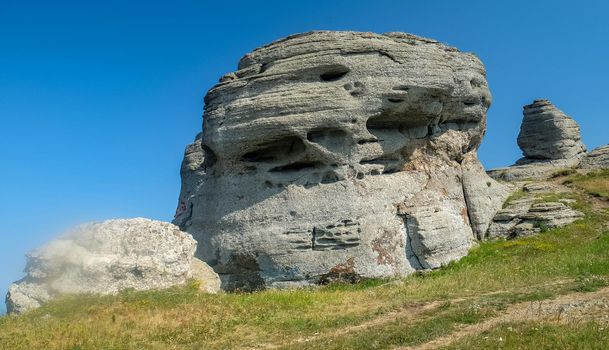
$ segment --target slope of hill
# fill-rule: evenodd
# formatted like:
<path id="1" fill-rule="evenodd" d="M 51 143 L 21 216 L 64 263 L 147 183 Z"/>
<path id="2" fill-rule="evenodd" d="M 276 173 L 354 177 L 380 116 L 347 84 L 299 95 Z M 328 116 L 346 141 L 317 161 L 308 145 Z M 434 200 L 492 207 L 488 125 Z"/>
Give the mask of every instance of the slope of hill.
<path id="1" fill-rule="evenodd" d="M 0 318 L 0 348 L 5 349 L 218 349 L 241 348 L 266 349 L 343 349 L 434 348 L 463 349 L 494 348 L 512 349 L 523 348 L 601 348 L 609 340 L 609 275 L 609 170 L 586 174 L 558 173 L 549 181 L 566 191 L 536 194 L 537 201 L 562 201 L 585 214 L 585 218 L 560 229 L 547 230 L 535 236 L 510 240 L 484 241 L 463 259 L 437 270 L 397 280 L 366 280 L 353 285 L 333 284 L 315 289 L 274 290 L 251 293 L 200 294 L 195 286 L 156 292 L 126 292 L 110 297 L 85 296 L 65 297 L 26 314 Z"/>

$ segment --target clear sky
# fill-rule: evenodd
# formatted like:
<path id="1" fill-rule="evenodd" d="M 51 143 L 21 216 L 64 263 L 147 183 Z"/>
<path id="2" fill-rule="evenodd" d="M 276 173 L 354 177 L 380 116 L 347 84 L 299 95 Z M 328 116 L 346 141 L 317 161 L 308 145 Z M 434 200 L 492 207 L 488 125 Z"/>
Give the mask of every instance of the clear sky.
<path id="1" fill-rule="evenodd" d="M 606 106 L 609 80 L 609 6 L 606 1 L 406 1 L 360 0 L 338 1 L 84 1 L 0 0 L 0 293 L 4 293 L 9 282 L 22 277 L 25 252 L 44 243 L 61 230 L 81 221 L 140 216 L 171 221 L 179 192 L 179 168 L 184 148 L 200 129 L 204 94 L 223 74 L 235 70 L 239 57 L 259 46 L 292 33 L 314 30 L 402 31 L 430 37 L 478 55 L 486 65 L 494 103 L 488 113 L 488 133 L 478 154 L 487 168 L 508 165 L 521 156 L 516 142 L 523 106 L 537 98 L 548 98 L 580 123 L 584 141 L 590 149 L 609 142 Z"/>

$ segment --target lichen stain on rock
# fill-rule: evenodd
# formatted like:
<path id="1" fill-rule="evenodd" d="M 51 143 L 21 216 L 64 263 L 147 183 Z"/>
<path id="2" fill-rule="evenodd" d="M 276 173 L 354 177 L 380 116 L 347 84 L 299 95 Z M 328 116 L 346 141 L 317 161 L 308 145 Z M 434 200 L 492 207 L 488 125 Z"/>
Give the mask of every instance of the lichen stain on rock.
<path id="1" fill-rule="evenodd" d="M 464 223 L 467 224 L 469 224 L 469 216 L 468 211 L 466 207 L 463 207 L 460 213 Z"/>
<path id="2" fill-rule="evenodd" d="M 391 243 L 393 240 L 390 232 L 384 231 L 380 237 L 373 240 L 372 245 L 372 249 L 378 254 L 377 261 L 376 259 L 378 265 L 393 265 L 397 262 L 392 253 L 396 250 L 398 243 Z"/>

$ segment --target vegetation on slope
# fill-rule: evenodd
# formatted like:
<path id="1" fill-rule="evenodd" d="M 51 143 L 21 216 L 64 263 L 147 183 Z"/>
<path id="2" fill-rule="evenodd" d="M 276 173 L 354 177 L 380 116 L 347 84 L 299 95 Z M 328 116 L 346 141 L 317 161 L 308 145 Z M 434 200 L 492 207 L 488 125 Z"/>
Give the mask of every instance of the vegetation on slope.
<path id="1" fill-rule="evenodd" d="M 586 194 L 606 191 L 609 183 L 609 171 L 587 175 L 571 175 L 553 180 L 566 182 L 576 190 L 563 196 L 578 199 L 572 205 L 586 214 L 586 218 L 561 229 L 550 230 L 537 236 L 515 240 L 483 242 L 466 257 L 439 270 L 398 280 L 369 280 L 353 285 L 331 285 L 315 289 L 210 295 L 198 293 L 195 285 L 166 291 L 128 292 L 106 297 L 90 296 L 66 297 L 24 315 L 0 317 L 0 349 L 181 349 L 277 348 L 282 349 L 383 349 L 401 346 L 429 346 L 436 340 L 436 345 L 457 349 L 500 348 L 564 348 L 577 343 L 579 348 L 595 348 L 608 338 L 601 323 L 595 318 L 576 324 L 534 320 L 489 323 L 520 304 L 597 291 L 609 285 L 609 214 L 601 200 Z M 461 339 L 455 335 L 466 329 L 475 329 L 484 323 L 489 326 Z"/>
<path id="2" fill-rule="evenodd" d="M 571 184 L 583 189 L 593 196 L 599 197 L 605 199 L 609 199 L 609 181 L 606 179 L 609 178 L 609 169 L 604 169 L 602 170 L 597 170 L 585 175 L 575 175 L 571 177 L 564 182 L 567 184 Z"/>

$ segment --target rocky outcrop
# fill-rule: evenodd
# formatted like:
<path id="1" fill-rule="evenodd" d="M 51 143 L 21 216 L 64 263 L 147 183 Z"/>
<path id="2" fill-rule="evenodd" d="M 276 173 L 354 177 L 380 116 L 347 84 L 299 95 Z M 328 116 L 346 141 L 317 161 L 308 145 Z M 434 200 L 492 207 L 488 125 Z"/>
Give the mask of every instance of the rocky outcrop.
<path id="1" fill-rule="evenodd" d="M 609 168 L 609 145 L 605 145 L 597 148 L 593 150 L 586 154 L 586 155 L 582 160 L 580 167 L 583 169 L 598 169 Z"/>
<path id="2" fill-rule="evenodd" d="M 194 257 L 196 241 L 173 224 L 139 218 L 126 220 L 114 220 L 98 223 L 85 224 L 43 247 L 28 254 L 26 277 L 10 286 L 6 300 L 8 312 L 20 313 L 35 308 L 59 295 L 80 293 L 113 294 L 126 289 L 143 290 L 160 289 L 182 284 L 191 278 L 199 280 L 202 291 L 217 292 L 221 281 L 209 266 Z"/>
<path id="3" fill-rule="evenodd" d="M 524 107 L 524 117 L 518 138 L 518 145 L 523 150 L 524 159 L 519 160 L 517 163 L 524 164 L 536 161 L 553 160 L 568 160 L 581 158 L 586 153 L 586 148 L 581 140 L 580 129 L 577 123 L 547 100 L 536 100 L 531 104 Z"/>
<path id="4" fill-rule="evenodd" d="M 288 37 L 256 50 L 241 59 L 237 71 L 224 76 L 206 95 L 203 132 L 187 150 L 182 167 L 182 189 L 174 223 L 193 235 L 200 243 L 197 254 L 219 273 L 226 289 L 277 287 L 314 283 L 336 270 L 343 276 L 381 277 L 408 274 L 420 269 L 435 268 L 464 256 L 477 238 L 482 236 L 507 193 L 504 187 L 487 176 L 477 160 L 476 152 L 486 129 L 486 112 L 491 100 L 482 63 L 475 56 L 427 39 L 404 33 L 311 32 Z"/>
<path id="5" fill-rule="evenodd" d="M 501 210 L 494 217 L 488 231 L 488 236 L 492 238 L 514 238 L 524 236 L 530 236 L 551 229 L 563 227 L 575 221 L 584 217 L 584 214 L 571 208 L 568 204 L 576 201 L 569 199 L 562 199 L 558 201 L 545 201 L 544 196 L 551 195 L 555 195 L 566 190 L 554 184 L 543 182 L 534 182 L 524 185 L 523 190 L 525 195 L 518 199 L 510 202 Z"/>
<path id="6" fill-rule="evenodd" d="M 517 161 L 515 165 L 510 167 L 494 169 L 488 172 L 494 178 L 509 181 L 514 181 L 528 179 L 544 179 L 559 169 L 577 166 L 587 150 L 581 139 L 579 125 L 572 119 L 547 100 L 536 100 L 531 104 L 524 107 L 524 116 L 518 139 L 518 144 L 523 153 L 524 157 Z"/>

